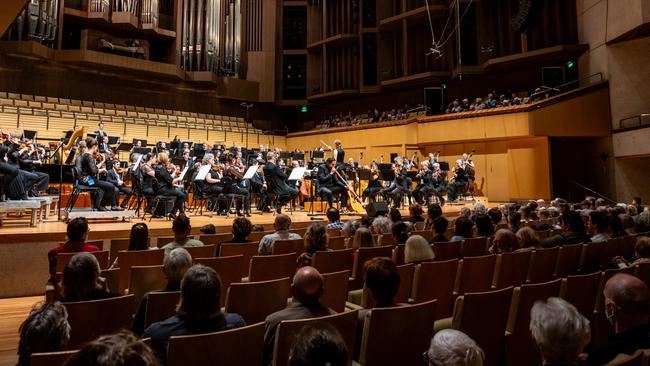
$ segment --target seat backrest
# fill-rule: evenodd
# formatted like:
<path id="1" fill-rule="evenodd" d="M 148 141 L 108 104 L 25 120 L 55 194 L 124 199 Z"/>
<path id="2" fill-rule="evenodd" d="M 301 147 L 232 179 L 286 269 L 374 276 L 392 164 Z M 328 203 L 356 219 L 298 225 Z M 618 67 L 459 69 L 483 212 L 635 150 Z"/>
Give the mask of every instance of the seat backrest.
<path id="1" fill-rule="evenodd" d="M 463 240 L 461 244 L 461 257 L 482 256 L 486 254 L 487 246 L 487 241 L 488 243 L 487 237 L 476 237 L 474 238 L 468 238 Z"/>
<path id="2" fill-rule="evenodd" d="M 396 265 L 401 265 L 405 263 L 405 256 L 404 258 L 405 250 L 405 245 L 401 244 L 394 246 L 393 251 L 392 257 L 393 261 Z"/>
<path id="3" fill-rule="evenodd" d="M 638 350 L 632 355 L 618 358 L 606 364 L 606 366 L 644 366 L 648 364 L 648 357 L 650 352 L 646 349 L 647 350 Z"/>
<path id="4" fill-rule="evenodd" d="M 412 232 L 412 235 L 419 235 L 423 237 L 428 241 L 432 240 L 433 236 L 433 232 L 430 230 L 418 230 Z M 422 225 L 424 224 L 422 223 L 421 223 Z"/>
<path id="5" fill-rule="evenodd" d="M 110 261 L 112 264 L 117 257 L 119 251 L 123 251 L 128 250 L 130 239 L 126 238 L 128 239 L 111 239 L 110 244 Z"/>
<path id="6" fill-rule="evenodd" d="M 302 253 L 304 249 L 304 239 L 287 239 L 285 240 L 277 240 L 273 242 L 272 249 L 272 254 L 276 255 L 279 254 L 298 253 Z"/>
<path id="7" fill-rule="evenodd" d="M 118 254 L 118 262 L 120 270 L 119 281 L 119 293 L 123 293 L 130 283 L 130 271 L 132 266 L 142 266 L 163 265 L 164 250 L 160 249 L 153 249 L 155 250 L 131 251 L 120 251 Z"/>
<path id="8" fill-rule="evenodd" d="M 322 274 L 324 285 L 324 292 L 319 301 L 324 305 L 337 312 L 344 312 L 346 303 L 348 296 L 349 270 L 339 271 L 340 272 L 326 273 Z"/>
<path id="9" fill-rule="evenodd" d="M 470 293 L 458 297 L 454 307 L 453 328 L 462 331 L 475 341 L 484 350 L 486 358 L 484 365 L 489 366 L 504 365 L 503 348 L 506 327 L 513 290 L 512 286 L 504 289 L 486 292 Z"/>
<path id="10" fill-rule="evenodd" d="M 176 314 L 176 306 L 178 305 L 180 298 L 180 291 L 175 291 L 171 292 L 150 292 L 148 296 L 147 306 L 145 312 L 145 319 L 144 330 L 153 323 L 164 320 Z"/>
<path id="11" fill-rule="evenodd" d="M 612 260 L 617 254 L 619 247 L 623 241 L 623 237 L 617 238 L 611 238 L 604 243 L 603 251 L 601 259 L 601 264 L 605 269 L 610 264 Z"/>
<path id="12" fill-rule="evenodd" d="M 504 288 L 512 286 L 518 286 L 526 282 L 529 269 L 529 265 L 532 251 L 522 251 L 520 252 L 508 252 L 499 254 L 497 260 L 497 264 L 495 272 L 495 279 L 494 284 L 496 288 Z"/>
<path id="13" fill-rule="evenodd" d="M 240 255 L 244 256 L 241 265 L 241 274 L 248 273 L 250 261 L 252 257 L 258 254 L 258 245 L 257 241 L 252 243 L 237 244 L 233 243 L 225 243 L 221 244 L 220 249 L 219 256 L 222 257 Z"/>
<path id="14" fill-rule="evenodd" d="M 185 247 L 185 248 L 188 252 L 192 258 L 201 258 L 214 257 L 215 255 L 216 247 L 215 243 L 210 245 L 199 246 L 193 247 Z"/>
<path id="15" fill-rule="evenodd" d="M 200 234 L 198 239 L 206 245 L 213 245 L 214 243 L 218 248 L 222 242 L 228 241 L 232 239 L 232 234 L 230 233 L 219 233 L 215 234 Z"/>
<path id="16" fill-rule="evenodd" d="M 341 230 L 339 229 L 326 229 L 329 237 L 336 237 L 341 235 Z"/>
<path id="17" fill-rule="evenodd" d="M 173 236 L 165 236 L 167 237 L 160 236 L 162 237 L 157 237 L 153 238 L 156 240 L 156 245 L 158 248 L 162 248 L 165 245 L 175 240 L 175 237 Z"/>
<path id="18" fill-rule="evenodd" d="M 620 243 L 619 241 L 619 246 L 617 250 L 617 254 L 626 258 L 630 259 L 634 257 L 635 249 L 634 249 L 636 241 L 636 236 L 632 235 L 629 235 L 622 238 L 624 239 Z"/>
<path id="19" fill-rule="evenodd" d="M 364 266 L 367 261 L 373 258 L 382 257 L 392 258 L 392 254 L 393 246 L 389 245 L 385 246 L 375 247 L 358 248 L 352 269 L 351 277 L 350 290 L 362 289 L 363 285 L 363 276 Z"/>
<path id="20" fill-rule="evenodd" d="M 604 243 L 589 243 L 587 244 L 583 244 L 583 251 L 581 259 L 581 267 L 580 269 L 582 273 L 590 273 L 596 271 L 601 270 L 601 265 L 604 249 Z"/>
<path id="21" fill-rule="evenodd" d="M 262 359 L 265 327 L 264 322 L 251 325 L 218 332 L 196 335 L 174 336 L 170 338 L 167 355 L 167 365 L 172 366 L 199 365 L 262 365 Z"/>
<path id="22" fill-rule="evenodd" d="M 555 271 L 559 250 L 558 246 L 553 248 L 535 250 L 532 254 L 528 276 L 528 282 L 533 283 L 547 282 L 553 279 Z"/>
<path id="23" fill-rule="evenodd" d="M 107 287 L 109 291 L 116 294 L 119 293 L 119 268 L 113 268 L 111 269 L 105 269 L 100 272 L 100 276 L 104 278 L 106 282 Z"/>
<path id="24" fill-rule="evenodd" d="M 249 324 L 264 321 L 267 316 L 286 307 L 290 291 L 290 284 L 291 282 L 289 278 L 275 280 L 258 282 L 238 283 L 232 283 L 228 291 L 225 308 L 226 312 L 236 313 L 242 316 L 248 325 Z"/>
<path id="25" fill-rule="evenodd" d="M 134 302 L 137 309 L 143 296 L 148 292 L 162 289 L 166 286 L 167 280 L 162 265 L 157 265 L 155 266 L 132 266 L 130 273 L 130 281 L 128 289 L 128 293 L 134 295 Z"/>
<path id="26" fill-rule="evenodd" d="M 331 250 L 338 250 L 345 249 L 345 240 L 346 238 L 342 236 L 337 236 L 333 237 L 330 237 L 328 241 L 328 248 Z"/>
<path id="27" fill-rule="evenodd" d="M 101 335 L 109 334 L 123 328 L 127 329 L 131 329 L 134 310 L 134 295 L 127 295 L 118 297 L 100 300 L 74 302 L 64 303 L 68 312 L 68 321 L 71 327 L 70 336 L 67 346 L 68 349 L 75 349 L 80 348 L 83 344 L 96 338 Z"/>
<path id="28" fill-rule="evenodd" d="M 433 250 L 435 254 L 435 261 L 444 261 L 452 259 L 457 259 L 460 257 L 461 243 L 459 242 L 435 242 L 432 246 Z"/>
<path id="29" fill-rule="evenodd" d="M 316 323 L 328 323 L 337 329 L 343 337 L 348 350 L 348 364 L 351 363 L 355 342 L 357 322 L 358 320 L 358 310 L 321 317 L 297 320 L 286 320 L 279 323 L 276 332 L 273 356 L 273 366 L 287 366 L 290 348 L 296 336 L 305 325 Z"/>
<path id="30" fill-rule="evenodd" d="M 354 259 L 353 255 L 354 249 L 342 249 L 344 250 L 322 251 L 315 252 L 312 261 L 312 266 L 322 273 L 329 273 L 343 271 L 345 270 L 352 271 L 353 263 Z"/>
<path id="31" fill-rule="evenodd" d="M 575 306 L 578 311 L 589 320 L 593 320 L 596 302 L 599 297 L 599 292 L 603 284 L 604 273 L 600 272 L 594 272 L 594 273 L 582 275 L 568 276 L 562 280 L 561 297 L 568 302 Z"/>
<path id="32" fill-rule="evenodd" d="M 413 264 L 405 264 L 397 267 L 400 280 L 398 291 L 394 299 L 395 303 L 408 303 L 413 283 L 415 267 Z M 364 283 L 362 299 L 361 300 L 361 306 L 368 309 L 376 307 L 376 303 L 369 290 Z"/>
<path id="33" fill-rule="evenodd" d="M 266 235 L 271 234 L 274 232 L 272 231 L 264 231 L 262 232 L 251 232 L 249 236 L 248 235 L 248 240 L 255 241 L 259 241 Z"/>
<path id="34" fill-rule="evenodd" d="M 194 258 L 194 262 L 196 263 L 205 265 L 213 269 L 218 273 L 221 280 L 221 293 L 220 298 L 221 306 L 224 306 L 228 289 L 231 284 L 242 281 L 243 274 L 242 269 L 243 255 L 236 255 L 234 256 L 207 258 Z"/>
<path id="35" fill-rule="evenodd" d="M 430 300 L 437 299 L 438 303 L 436 307 L 436 319 L 441 319 L 451 315 L 451 309 L 454 286 L 459 263 L 460 262 L 456 259 L 446 261 L 421 263 L 415 267 L 415 273 L 413 281 L 412 294 L 412 298 L 416 303 L 425 302 Z"/>
<path id="36" fill-rule="evenodd" d="M 569 275 L 573 275 L 577 274 L 580 266 L 580 261 L 583 248 L 582 244 L 573 244 L 571 245 L 565 245 L 559 248 L 558 256 L 557 261 L 557 265 L 555 271 L 555 276 L 560 278 L 565 277 Z"/>
<path id="37" fill-rule="evenodd" d="M 30 359 L 30 366 L 63 366 L 68 359 L 74 354 L 78 352 L 78 350 L 68 350 L 70 351 L 49 352 L 39 353 L 35 353 L 31 354 Z"/>
<path id="38" fill-rule="evenodd" d="M 477 292 L 488 291 L 491 289 L 492 281 L 496 263 L 496 254 L 473 257 L 467 257 L 460 260 L 455 289 L 456 292 L 461 295 L 470 292 Z"/>
<path id="39" fill-rule="evenodd" d="M 393 236 L 392 235 L 387 233 L 382 235 L 378 237 L 378 241 L 377 245 L 380 246 L 393 246 L 397 244 Z"/>
<path id="40" fill-rule="evenodd" d="M 542 361 L 537 347 L 530 334 L 529 328 L 530 322 L 530 312 L 533 305 L 536 301 L 548 299 L 550 297 L 558 297 L 560 293 L 561 283 L 561 279 L 557 279 L 549 282 L 534 284 L 525 284 L 514 289 L 513 298 L 511 304 L 507 330 L 511 334 L 506 339 L 506 355 L 508 362 L 505 364 L 512 365 L 541 365 Z"/>
<path id="41" fill-rule="evenodd" d="M 632 266 L 631 267 L 617 268 L 607 269 L 603 271 L 604 273 L 604 281 L 605 283 L 612 277 L 616 274 L 622 273 L 624 274 L 635 275 L 636 268 Z"/>
<path id="42" fill-rule="evenodd" d="M 251 282 L 256 282 L 283 278 L 287 277 L 292 278 L 295 273 L 296 263 L 296 253 L 290 253 L 286 254 L 263 256 L 252 256 L 250 263 L 250 268 L 248 276 L 248 280 Z"/>
<path id="43" fill-rule="evenodd" d="M 436 300 L 408 306 L 385 308 L 376 308 L 370 311 L 365 319 L 359 361 L 363 365 L 417 365 L 422 363 L 421 351 L 428 349 L 429 343 L 433 335 L 436 309 Z"/>
<path id="44" fill-rule="evenodd" d="M 646 283 L 646 285 L 650 287 L 650 262 L 646 262 L 644 263 L 640 263 L 636 265 L 636 276 L 642 280 Z"/>
<path id="45" fill-rule="evenodd" d="M 56 255 L 56 272 L 58 273 L 63 272 L 64 268 L 69 262 L 72 257 L 79 253 L 60 253 Z M 109 260 L 109 251 L 102 251 L 88 252 L 96 258 L 99 263 L 101 269 L 106 269 L 110 267 Z"/>

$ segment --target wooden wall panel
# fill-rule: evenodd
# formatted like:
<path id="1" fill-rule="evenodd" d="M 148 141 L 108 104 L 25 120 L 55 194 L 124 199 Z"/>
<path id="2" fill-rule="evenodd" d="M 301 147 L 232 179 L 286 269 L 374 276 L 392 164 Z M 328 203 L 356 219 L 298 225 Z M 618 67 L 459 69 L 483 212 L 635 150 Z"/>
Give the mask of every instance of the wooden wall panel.
<path id="1" fill-rule="evenodd" d="M 206 142 L 208 137 L 207 130 L 205 129 L 197 129 L 191 128 L 193 129 L 189 129 L 189 140 L 198 143 Z"/>
<path id="2" fill-rule="evenodd" d="M 45 131 L 47 128 L 47 116 L 25 115 L 21 115 L 19 122 L 19 128 L 21 129 L 35 131 L 39 131 L 39 136 L 41 131 Z"/>

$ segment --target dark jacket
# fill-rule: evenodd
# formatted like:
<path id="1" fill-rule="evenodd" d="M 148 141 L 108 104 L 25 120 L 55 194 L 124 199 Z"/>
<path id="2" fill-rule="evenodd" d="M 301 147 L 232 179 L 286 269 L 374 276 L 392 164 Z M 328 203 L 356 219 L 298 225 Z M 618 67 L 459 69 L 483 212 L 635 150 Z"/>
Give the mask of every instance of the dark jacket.
<path id="1" fill-rule="evenodd" d="M 107 174 L 106 181 L 112 184 L 117 187 L 119 187 L 118 181 L 119 179 L 119 177 L 117 173 L 114 169 L 111 169 L 107 171 Z"/>
<path id="2" fill-rule="evenodd" d="M 318 169 L 318 182 L 320 187 L 332 187 L 339 186 L 344 187 L 344 184 L 340 180 L 336 174 L 332 175 L 330 170 L 326 164 L 321 164 Z"/>
<path id="3" fill-rule="evenodd" d="M 591 241 L 589 236 L 584 232 L 573 232 L 569 231 L 548 238 L 542 241 L 542 246 L 545 248 L 549 248 L 554 247 L 560 245 L 571 244 L 588 243 Z"/>
<path id="4" fill-rule="evenodd" d="M 646 349 L 650 348 L 650 323 L 642 326 L 636 327 L 614 335 L 609 338 L 605 343 L 590 353 L 586 365 L 603 365 L 608 363 L 612 360 L 619 354 L 633 355 L 638 349 Z"/>
<path id="5" fill-rule="evenodd" d="M 287 176 L 280 167 L 275 164 L 271 162 L 267 162 L 263 169 L 264 174 L 268 185 L 267 189 L 274 194 L 279 195 L 286 195 L 290 194 L 290 187 L 286 183 Z"/>

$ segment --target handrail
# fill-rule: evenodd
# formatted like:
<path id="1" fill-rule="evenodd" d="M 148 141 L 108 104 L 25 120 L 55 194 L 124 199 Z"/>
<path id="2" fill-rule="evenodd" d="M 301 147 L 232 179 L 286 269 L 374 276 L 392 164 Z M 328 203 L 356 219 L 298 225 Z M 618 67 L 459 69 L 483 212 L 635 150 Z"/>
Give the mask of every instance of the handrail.
<path id="1" fill-rule="evenodd" d="M 534 96 L 543 95 L 550 90 L 555 91 L 559 93 L 562 93 L 561 89 L 573 84 L 582 82 L 582 81 L 590 79 L 598 75 L 600 80 L 596 82 L 598 83 L 603 82 L 604 78 L 602 72 L 598 72 L 582 78 L 575 80 L 570 81 L 554 87 L 543 86 L 539 87 L 543 89 L 543 90 L 539 92 L 533 94 L 528 98 L 533 99 Z"/>
<path id="2" fill-rule="evenodd" d="M 633 129 L 642 127 L 646 126 L 650 126 L 650 114 L 646 113 L 638 115 L 621 119 L 618 123 L 618 127 L 612 130 L 616 131 L 628 129 Z M 628 121 L 636 122 L 629 125 L 626 122 Z"/>
<path id="3" fill-rule="evenodd" d="M 600 193 L 596 192 L 596 191 L 585 186 L 573 180 L 569 179 L 568 181 L 573 184 L 602 198 L 603 198 L 612 203 L 617 203 L 616 201 Z"/>

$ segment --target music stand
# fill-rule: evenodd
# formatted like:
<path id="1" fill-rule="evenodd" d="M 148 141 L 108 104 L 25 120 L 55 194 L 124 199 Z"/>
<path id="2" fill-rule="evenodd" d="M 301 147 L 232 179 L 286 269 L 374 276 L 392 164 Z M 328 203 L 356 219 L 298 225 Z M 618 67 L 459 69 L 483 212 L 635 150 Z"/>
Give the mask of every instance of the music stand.
<path id="1" fill-rule="evenodd" d="M 419 172 L 409 171 L 405 174 L 413 180 L 415 180 L 416 176 L 418 173 Z"/>
<path id="2" fill-rule="evenodd" d="M 292 156 L 292 160 L 296 160 L 303 161 L 305 160 L 305 154 L 303 153 L 298 152 L 294 152 L 290 155 Z"/>
<path id="3" fill-rule="evenodd" d="M 132 143 L 134 146 L 137 145 L 137 142 L 140 141 L 142 146 L 145 147 L 147 146 L 147 140 L 135 139 L 134 140 L 133 138 Z"/>
<path id="4" fill-rule="evenodd" d="M 136 153 L 144 155 L 148 154 L 152 152 L 152 150 L 151 148 L 147 148 L 142 147 L 138 148 L 133 148 L 133 152 Z"/>
<path id="5" fill-rule="evenodd" d="M 33 140 L 35 137 L 37 133 L 37 131 L 25 130 L 23 132 L 23 138 L 27 140 Z"/>
<path id="6" fill-rule="evenodd" d="M 108 137 L 109 139 L 108 144 L 111 145 L 117 144 L 119 141 L 119 136 L 110 136 Z"/>
<path id="7" fill-rule="evenodd" d="M 378 169 L 381 171 L 388 170 L 392 170 L 392 164 L 390 163 L 382 163 L 378 164 Z"/>
<path id="8" fill-rule="evenodd" d="M 212 168 L 210 165 L 203 165 L 199 170 L 194 180 L 197 181 L 203 181 Z"/>
<path id="9" fill-rule="evenodd" d="M 256 163 L 255 165 L 251 165 L 246 172 L 243 177 L 243 179 L 252 179 L 258 168 L 258 166 Z"/>
<path id="10" fill-rule="evenodd" d="M 176 157 L 172 159 L 172 163 L 175 165 L 184 167 L 186 166 L 186 162 L 185 159 Z"/>
<path id="11" fill-rule="evenodd" d="M 439 162 L 439 163 L 441 170 L 445 171 L 449 171 L 450 170 L 450 166 L 448 162 L 441 162 L 443 161 Z"/>
<path id="12" fill-rule="evenodd" d="M 385 169 L 387 170 L 381 170 L 379 179 L 380 179 L 384 181 L 392 181 L 396 178 L 394 170 L 390 169 Z"/>
<path id="13" fill-rule="evenodd" d="M 370 170 L 364 169 L 360 169 L 359 168 L 358 173 L 359 180 L 370 180 L 371 176 L 371 174 Z"/>
<path id="14" fill-rule="evenodd" d="M 281 151 L 280 154 L 280 159 L 285 159 L 285 160 L 291 157 L 291 153 L 286 151 Z"/>

